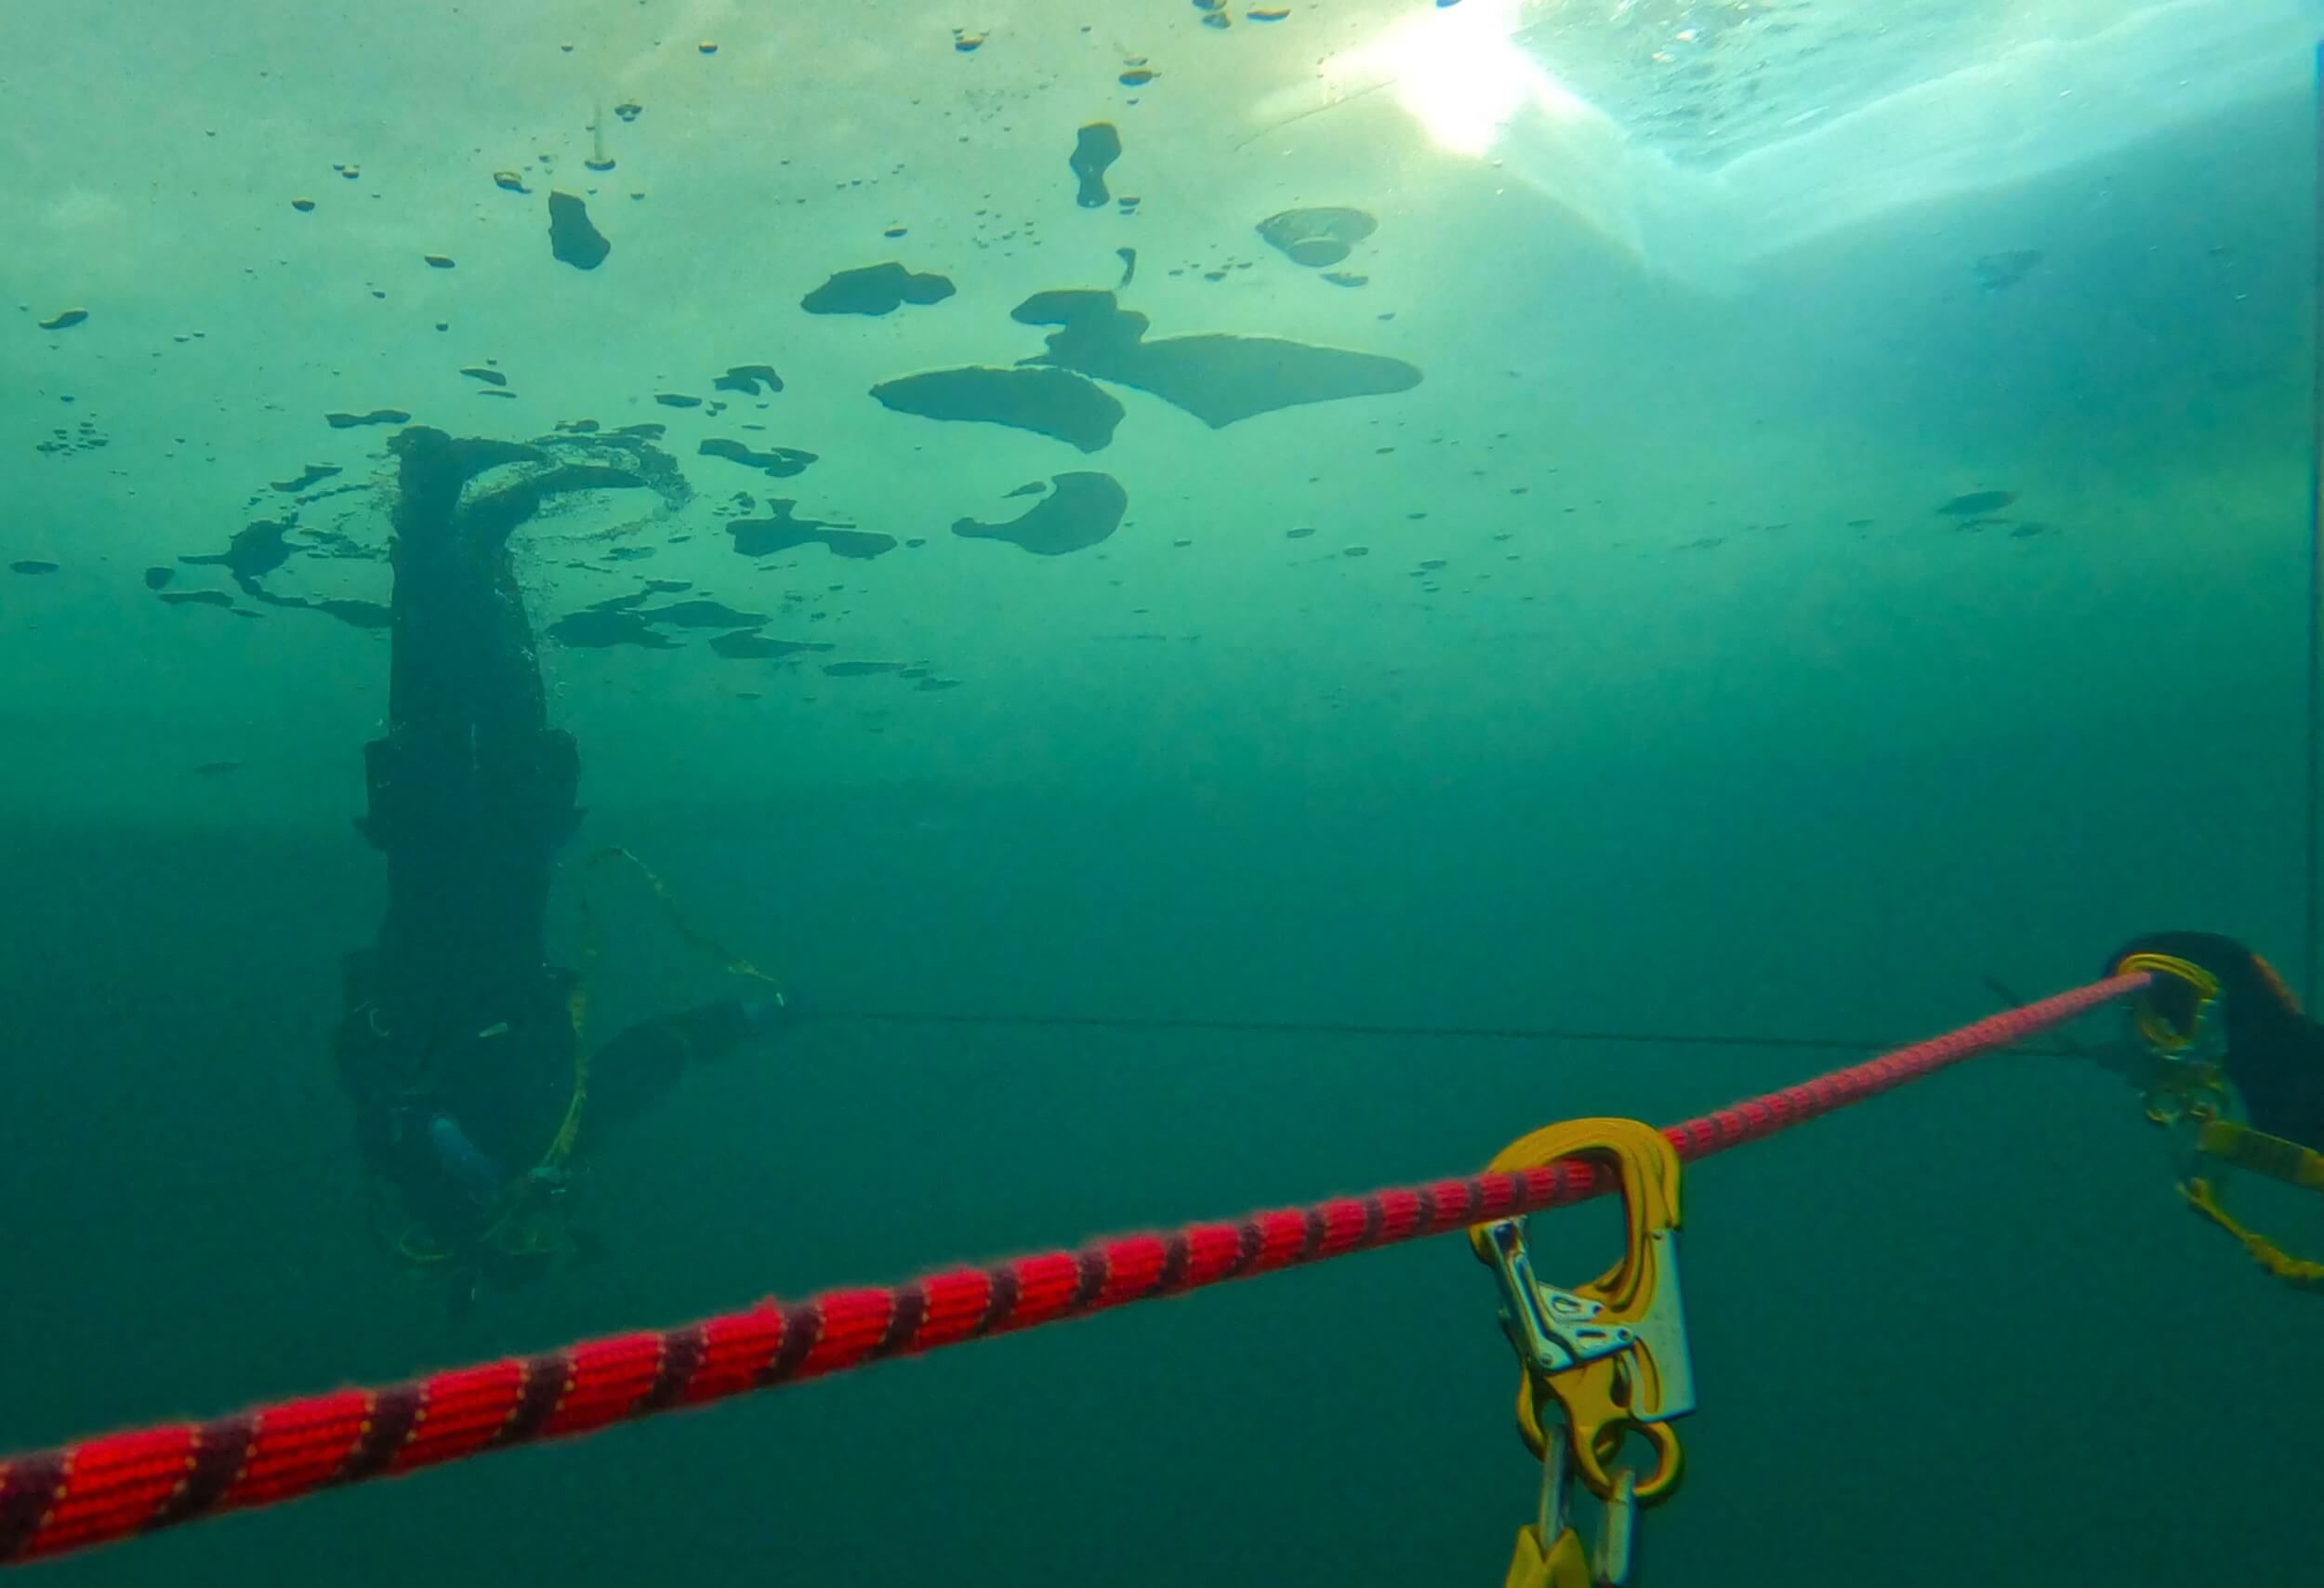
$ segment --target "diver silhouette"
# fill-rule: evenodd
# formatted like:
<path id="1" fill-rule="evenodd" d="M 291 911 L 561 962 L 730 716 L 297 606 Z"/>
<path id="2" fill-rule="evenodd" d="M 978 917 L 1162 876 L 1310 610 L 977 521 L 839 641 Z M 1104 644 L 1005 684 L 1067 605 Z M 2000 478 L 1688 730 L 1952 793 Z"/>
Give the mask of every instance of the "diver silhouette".
<path id="1" fill-rule="evenodd" d="M 580 1043 L 575 976 L 548 960 L 547 919 L 553 857 L 578 827 L 579 752 L 571 734 L 549 725 L 536 643 L 511 562 L 509 536 L 561 492 L 654 487 L 656 456 L 618 444 L 582 463 L 538 446 L 470 439 L 416 425 L 395 435 L 390 682 L 387 733 L 364 746 L 368 810 L 356 825 L 388 862 L 388 901 L 376 943 L 343 959 L 343 1014 L 331 1046 L 356 1113 L 357 1136 L 375 1198 L 374 1228 L 401 1257 L 447 1270 L 456 1310 L 473 1301 L 480 1283 L 525 1284 L 588 1246 L 574 1220 L 569 1171 L 583 1130 L 591 1143 L 668 1091 L 690 1064 L 732 1052 L 784 1018 L 783 999 L 731 999 L 640 1022 L 588 1052 Z M 489 489 L 468 490 L 481 476 L 507 467 L 511 478 Z"/>

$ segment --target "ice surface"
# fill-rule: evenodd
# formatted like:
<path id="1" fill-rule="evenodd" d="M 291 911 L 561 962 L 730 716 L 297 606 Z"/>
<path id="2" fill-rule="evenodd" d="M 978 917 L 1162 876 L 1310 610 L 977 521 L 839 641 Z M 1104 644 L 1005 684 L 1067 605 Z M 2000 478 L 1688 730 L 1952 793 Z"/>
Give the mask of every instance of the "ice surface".
<path id="1" fill-rule="evenodd" d="M 1467 0 L 1430 13 L 1349 60 L 1351 70 L 1392 79 L 1399 99 L 1444 144 L 1490 158 L 1668 272 L 1714 284 L 1760 258 L 1915 205 L 2025 182 L 2277 95 L 2299 91 L 2311 77 L 2324 0 Z"/>

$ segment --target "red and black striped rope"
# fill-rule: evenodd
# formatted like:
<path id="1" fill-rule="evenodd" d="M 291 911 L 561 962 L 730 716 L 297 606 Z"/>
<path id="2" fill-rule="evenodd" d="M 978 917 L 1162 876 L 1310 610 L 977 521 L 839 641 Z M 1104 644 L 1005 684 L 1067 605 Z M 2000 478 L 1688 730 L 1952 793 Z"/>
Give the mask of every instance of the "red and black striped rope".
<path id="1" fill-rule="evenodd" d="M 276 1404 L 223 1419 L 116 1434 L 0 1462 L 0 1565 L 45 1558 L 209 1515 L 276 1503 L 328 1488 L 403 1474 L 512 1446 L 587 1434 L 615 1423 L 850 1370 L 888 1357 L 912 1355 L 1581 1200 L 1612 1187 L 1610 1177 L 1572 1160 L 1538 1169 L 1450 1180 L 1150 1234 L 930 1276 L 897 1287 L 839 1290 L 788 1304 L 767 1303 L 667 1330 L 637 1332 L 459 1370 L 380 1389 L 353 1389 Z M 1961 1030 L 1666 1130 L 1682 1158 L 1694 1160 L 1767 1135 L 2053 1026 L 2146 985 L 2144 974 L 2113 978 L 1981 1021 Z"/>

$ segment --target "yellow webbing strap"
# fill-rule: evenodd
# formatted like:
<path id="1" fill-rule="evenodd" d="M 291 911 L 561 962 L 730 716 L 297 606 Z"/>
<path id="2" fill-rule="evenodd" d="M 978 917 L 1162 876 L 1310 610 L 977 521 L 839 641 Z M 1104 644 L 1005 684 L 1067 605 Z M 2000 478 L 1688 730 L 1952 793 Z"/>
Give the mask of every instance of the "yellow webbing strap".
<path id="1" fill-rule="evenodd" d="M 2207 1122 L 2199 1132 L 2195 1146 L 2204 1154 L 2301 1189 L 2324 1192 L 2324 1156 L 2291 1140 L 2265 1133 L 2237 1121 L 2216 1119 Z"/>
<path id="2" fill-rule="evenodd" d="M 2198 1133 L 2195 1149 L 2210 1158 L 2263 1175 L 2298 1189 L 2324 1192 L 2324 1156 L 2297 1143 L 2257 1131 L 2234 1120 L 2215 1119 L 2205 1122 Z M 2197 1174 L 2183 1182 L 2178 1188 L 2190 1206 L 2236 1237 L 2273 1277 L 2299 1288 L 2324 1288 L 2324 1264 L 2296 1257 L 2225 1211 L 2210 1179 Z"/>
<path id="3" fill-rule="evenodd" d="M 581 967 L 573 976 L 567 1000 L 567 1012 L 574 1038 L 574 1087 L 566 1114 L 542 1159 L 542 1167 L 558 1169 L 571 1158 L 577 1142 L 588 1098 L 592 1050 L 588 1035 L 590 1008 L 589 975 L 602 953 L 601 932 L 585 893 L 580 903 Z"/>
<path id="4" fill-rule="evenodd" d="M 1518 1532 L 1506 1581 L 1506 1588 L 1591 1588 L 1593 1573 L 1577 1531 L 1570 1528 L 1565 1528 L 1545 1555 L 1539 1528 L 1529 1523 Z"/>

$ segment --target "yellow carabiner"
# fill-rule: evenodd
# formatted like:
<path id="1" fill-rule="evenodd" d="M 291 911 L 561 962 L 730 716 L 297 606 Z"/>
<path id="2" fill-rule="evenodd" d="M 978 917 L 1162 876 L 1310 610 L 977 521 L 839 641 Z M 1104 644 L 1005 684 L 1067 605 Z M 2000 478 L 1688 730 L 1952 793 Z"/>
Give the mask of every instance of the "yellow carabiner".
<path id="1" fill-rule="evenodd" d="M 2128 955 L 2113 967 L 2115 976 L 2145 972 L 2152 978 L 2148 990 L 2141 992 L 2132 1002 L 2133 1019 L 2143 1039 L 2159 1054 L 2179 1054 L 2193 1044 L 2205 1012 L 2220 995 L 2218 978 L 2196 963 L 2174 956 L 2144 952 Z M 2184 1025 L 2173 1019 L 2154 995 L 2157 988 L 2167 986 L 2161 979 L 2167 977 L 2182 985 L 2179 994 L 2192 1000 Z"/>
<path id="2" fill-rule="evenodd" d="M 1500 1221 L 1471 1227 L 1472 1250 L 1495 1271 L 1503 1293 L 1503 1322 L 1524 1365 L 1516 1411 L 1526 1444 L 1538 1456 L 1548 1453 L 1542 1402 L 1554 1399 L 1563 1413 L 1570 1468 L 1601 1501 L 1613 1498 L 1620 1478 L 1608 1469 L 1627 1434 L 1638 1434 L 1656 1451 L 1653 1470 L 1634 1480 L 1635 1502 L 1648 1506 L 1670 1496 L 1682 1476 L 1682 1450 L 1670 1421 L 1695 1409 L 1695 1395 L 1676 1258 L 1681 1169 L 1675 1151 L 1657 1130 L 1633 1120 L 1603 1118 L 1571 1121 L 1533 1131 L 1496 1155 L 1487 1171 L 1510 1171 L 1572 1158 L 1612 1171 L 1619 1184 L 1625 1206 L 1627 1239 L 1623 1259 L 1594 1282 L 1567 1290 L 1541 1285 L 1533 1275 L 1518 1222 Z"/>

